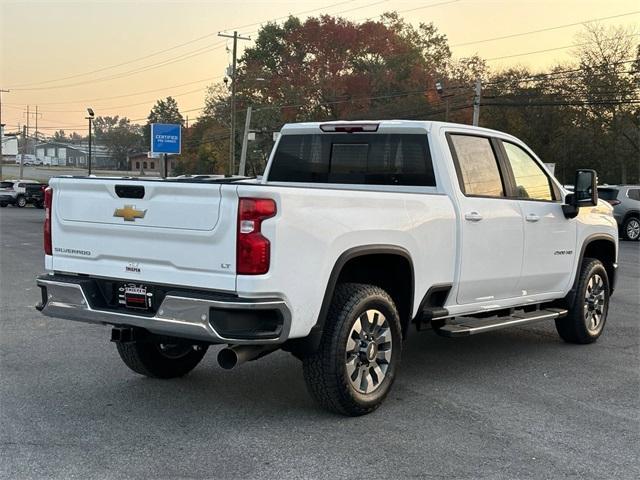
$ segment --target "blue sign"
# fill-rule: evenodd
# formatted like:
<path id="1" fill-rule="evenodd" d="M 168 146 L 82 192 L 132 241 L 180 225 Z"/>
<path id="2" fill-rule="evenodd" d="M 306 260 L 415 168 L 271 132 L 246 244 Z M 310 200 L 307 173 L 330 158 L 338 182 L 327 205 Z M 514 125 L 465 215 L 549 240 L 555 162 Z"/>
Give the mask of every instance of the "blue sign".
<path id="1" fill-rule="evenodd" d="M 151 124 L 151 154 L 181 154 L 181 125 L 177 124 Z"/>

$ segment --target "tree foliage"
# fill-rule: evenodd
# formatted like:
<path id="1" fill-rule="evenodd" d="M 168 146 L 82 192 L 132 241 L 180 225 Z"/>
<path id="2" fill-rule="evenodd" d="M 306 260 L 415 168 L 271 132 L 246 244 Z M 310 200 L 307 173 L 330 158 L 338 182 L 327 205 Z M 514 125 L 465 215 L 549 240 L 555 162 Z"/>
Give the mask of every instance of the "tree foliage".
<path id="1" fill-rule="evenodd" d="M 508 132 L 528 143 L 545 162 L 556 164 L 556 175 L 563 183 L 572 183 L 576 168 L 596 168 L 600 182 L 613 183 L 640 182 L 639 119 L 639 78 L 634 64 L 639 62 L 640 51 L 631 41 L 631 31 L 614 27 L 608 29 L 598 24 L 590 24 L 578 38 L 578 46 L 573 53 L 576 60 L 575 64 L 558 65 L 549 72 L 537 74 L 526 69 L 509 69 L 491 76 L 483 97 L 488 105 L 482 110 L 481 124 Z"/>
<path id="2" fill-rule="evenodd" d="M 142 130 L 140 126 L 136 124 L 132 124 L 128 118 L 116 116 L 106 116 L 104 117 L 96 117 L 93 123 L 96 142 L 105 146 L 120 169 L 127 169 L 128 154 L 142 150 Z"/>
<path id="3" fill-rule="evenodd" d="M 150 112 L 147 118 L 147 123 L 144 129 L 144 139 L 145 145 L 150 146 L 150 124 L 155 123 L 163 123 L 184 125 L 184 119 L 180 111 L 176 100 L 170 96 L 163 100 L 162 99 L 158 100 Z"/>
<path id="4" fill-rule="evenodd" d="M 556 175 L 565 183 L 571 183 L 575 168 L 597 168 L 601 182 L 640 182 L 640 48 L 632 31 L 590 23 L 577 40 L 572 62 L 557 65 L 543 73 L 516 66 L 500 71 L 491 71 L 482 57 L 454 58 L 445 35 L 432 23 L 411 24 L 391 11 L 378 19 L 358 22 L 327 15 L 302 20 L 292 16 L 282 23 L 268 23 L 261 28 L 253 45 L 246 49 L 237 64 L 236 138 L 230 139 L 230 87 L 221 83 L 212 85 L 207 89 L 204 108 L 198 120 L 185 131 L 177 173 L 224 173 L 228 163 L 229 142 L 234 141 L 239 155 L 247 108 L 252 107 L 251 129 L 257 136 L 248 147 L 247 172 L 256 175 L 262 172 L 273 143 L 273 135 L 287 122 L 403 118 L 471 123 L 475 83 L 478 78 L 483 81 L 480 125 L 513 134 L 528 143 L 545 162 L 556 164 Z M 158 101 L 151 111 L 144 132 L 144 144 L 149 145 L 149 123 L 184 123 L 173 97 Z M 436 81 L 443 89 L 436 90 Z"/>

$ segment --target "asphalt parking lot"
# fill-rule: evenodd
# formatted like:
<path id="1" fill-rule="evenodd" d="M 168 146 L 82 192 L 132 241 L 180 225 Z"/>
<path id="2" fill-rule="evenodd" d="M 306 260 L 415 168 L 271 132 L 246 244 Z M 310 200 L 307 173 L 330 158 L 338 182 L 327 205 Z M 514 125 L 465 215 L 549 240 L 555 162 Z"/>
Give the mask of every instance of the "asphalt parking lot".
<path id="1" fill-rule="evenodd" d="M 445 339 L 428 332 L 412 333 L 406 343 L 400 375 L 389 398 L 377 412 L 362 418 L 345 418 L 326 413 L 315 406 L 305 390 L 300 362 L 281 351 L 228 372 L 216 366 L 216 348 L 212 348 L 205 359 L 189 376 L 172 381 L 151 380 L 134 374 L 120 361 L 107 328 L 45 318 L 33 308 L 40 296 L 33 277 L 42 272 L 42 210 L 9 208 L 0 210 L 0 477 L 4 479 L 43 478 L 69 479 L 106 478 L 270 478 L 454 478 L 458 479 L 571 478 L 640 478 L 640 244 L 621 242 L 620 274 L 604 335 L 596 344 L 581 347 L 562 343 L 550 322 L 461 339 Z"/>

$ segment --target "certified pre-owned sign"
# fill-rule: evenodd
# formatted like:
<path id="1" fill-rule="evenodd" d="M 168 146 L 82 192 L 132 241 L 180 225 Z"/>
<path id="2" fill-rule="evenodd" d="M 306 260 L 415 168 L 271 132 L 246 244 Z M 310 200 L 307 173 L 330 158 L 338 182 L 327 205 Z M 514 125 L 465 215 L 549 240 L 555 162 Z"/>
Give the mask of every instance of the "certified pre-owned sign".
<path id="1" fill-rule="evenodd" d="M 151 126 L 151 154 L 181 154 L 181 125 L 177 124 L 167 124 L 153 123 Z"/>

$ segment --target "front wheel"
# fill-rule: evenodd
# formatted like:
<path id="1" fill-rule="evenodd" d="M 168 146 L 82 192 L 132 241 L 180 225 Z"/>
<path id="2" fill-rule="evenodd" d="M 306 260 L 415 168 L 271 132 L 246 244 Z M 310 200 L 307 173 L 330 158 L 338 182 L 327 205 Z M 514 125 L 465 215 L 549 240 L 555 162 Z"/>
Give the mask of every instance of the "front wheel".
<path id="1" fill-rule="evenodd" d="M 208 347 L 204 345 L 196 345 L 180 339 L 169 339 L 157 340 L 152 338 L 130 342 L 116 342 L 117 350 L 122 360 L 130 369 L 139 374 L 150 377 L 167 379 L 184 376 L 196 367 L 205 355 Z"/>
<path id="2" fill-rule="evenodd" d="M 635 217 L 630 217 L 624 222 L 623 229 L 623 238 L 627 240 L 634 241 L 638 241 L 640 238 L 640 219 Z"/>
<path id="3" fill-rule="evenodd" d="M 568 343 L 584 344 L 593 343 L 599 338 L 603 331 L 607 317 L 610 293 L 608 275 L 602 263 L 598 259 L 584 258 L 579 274 L 578 282 L 575 296 L 566 317 L 555 320 L 556 328 L 561 338 Z"/>
<path id="4" fill-rule="evenodd" d="M 303 358 L 303 369 L 306 385 L 313 398 L 323 407 L 333 412 L 354 416 L 364 415 L 377 409 L 391 389 L 401 359 L 401 329 L 399 316 L 392 298 L 381 288 L 367 284 L 346 283 L 338 285 L 326 319 L 319 350 Z"/>
<path id="5" fill-rule="evenodd" d="M 16 206 L 20 208 L 24 208 L 27 204 L 27 202 L 24 196 L 19 196 L 16 200 Z"/>

